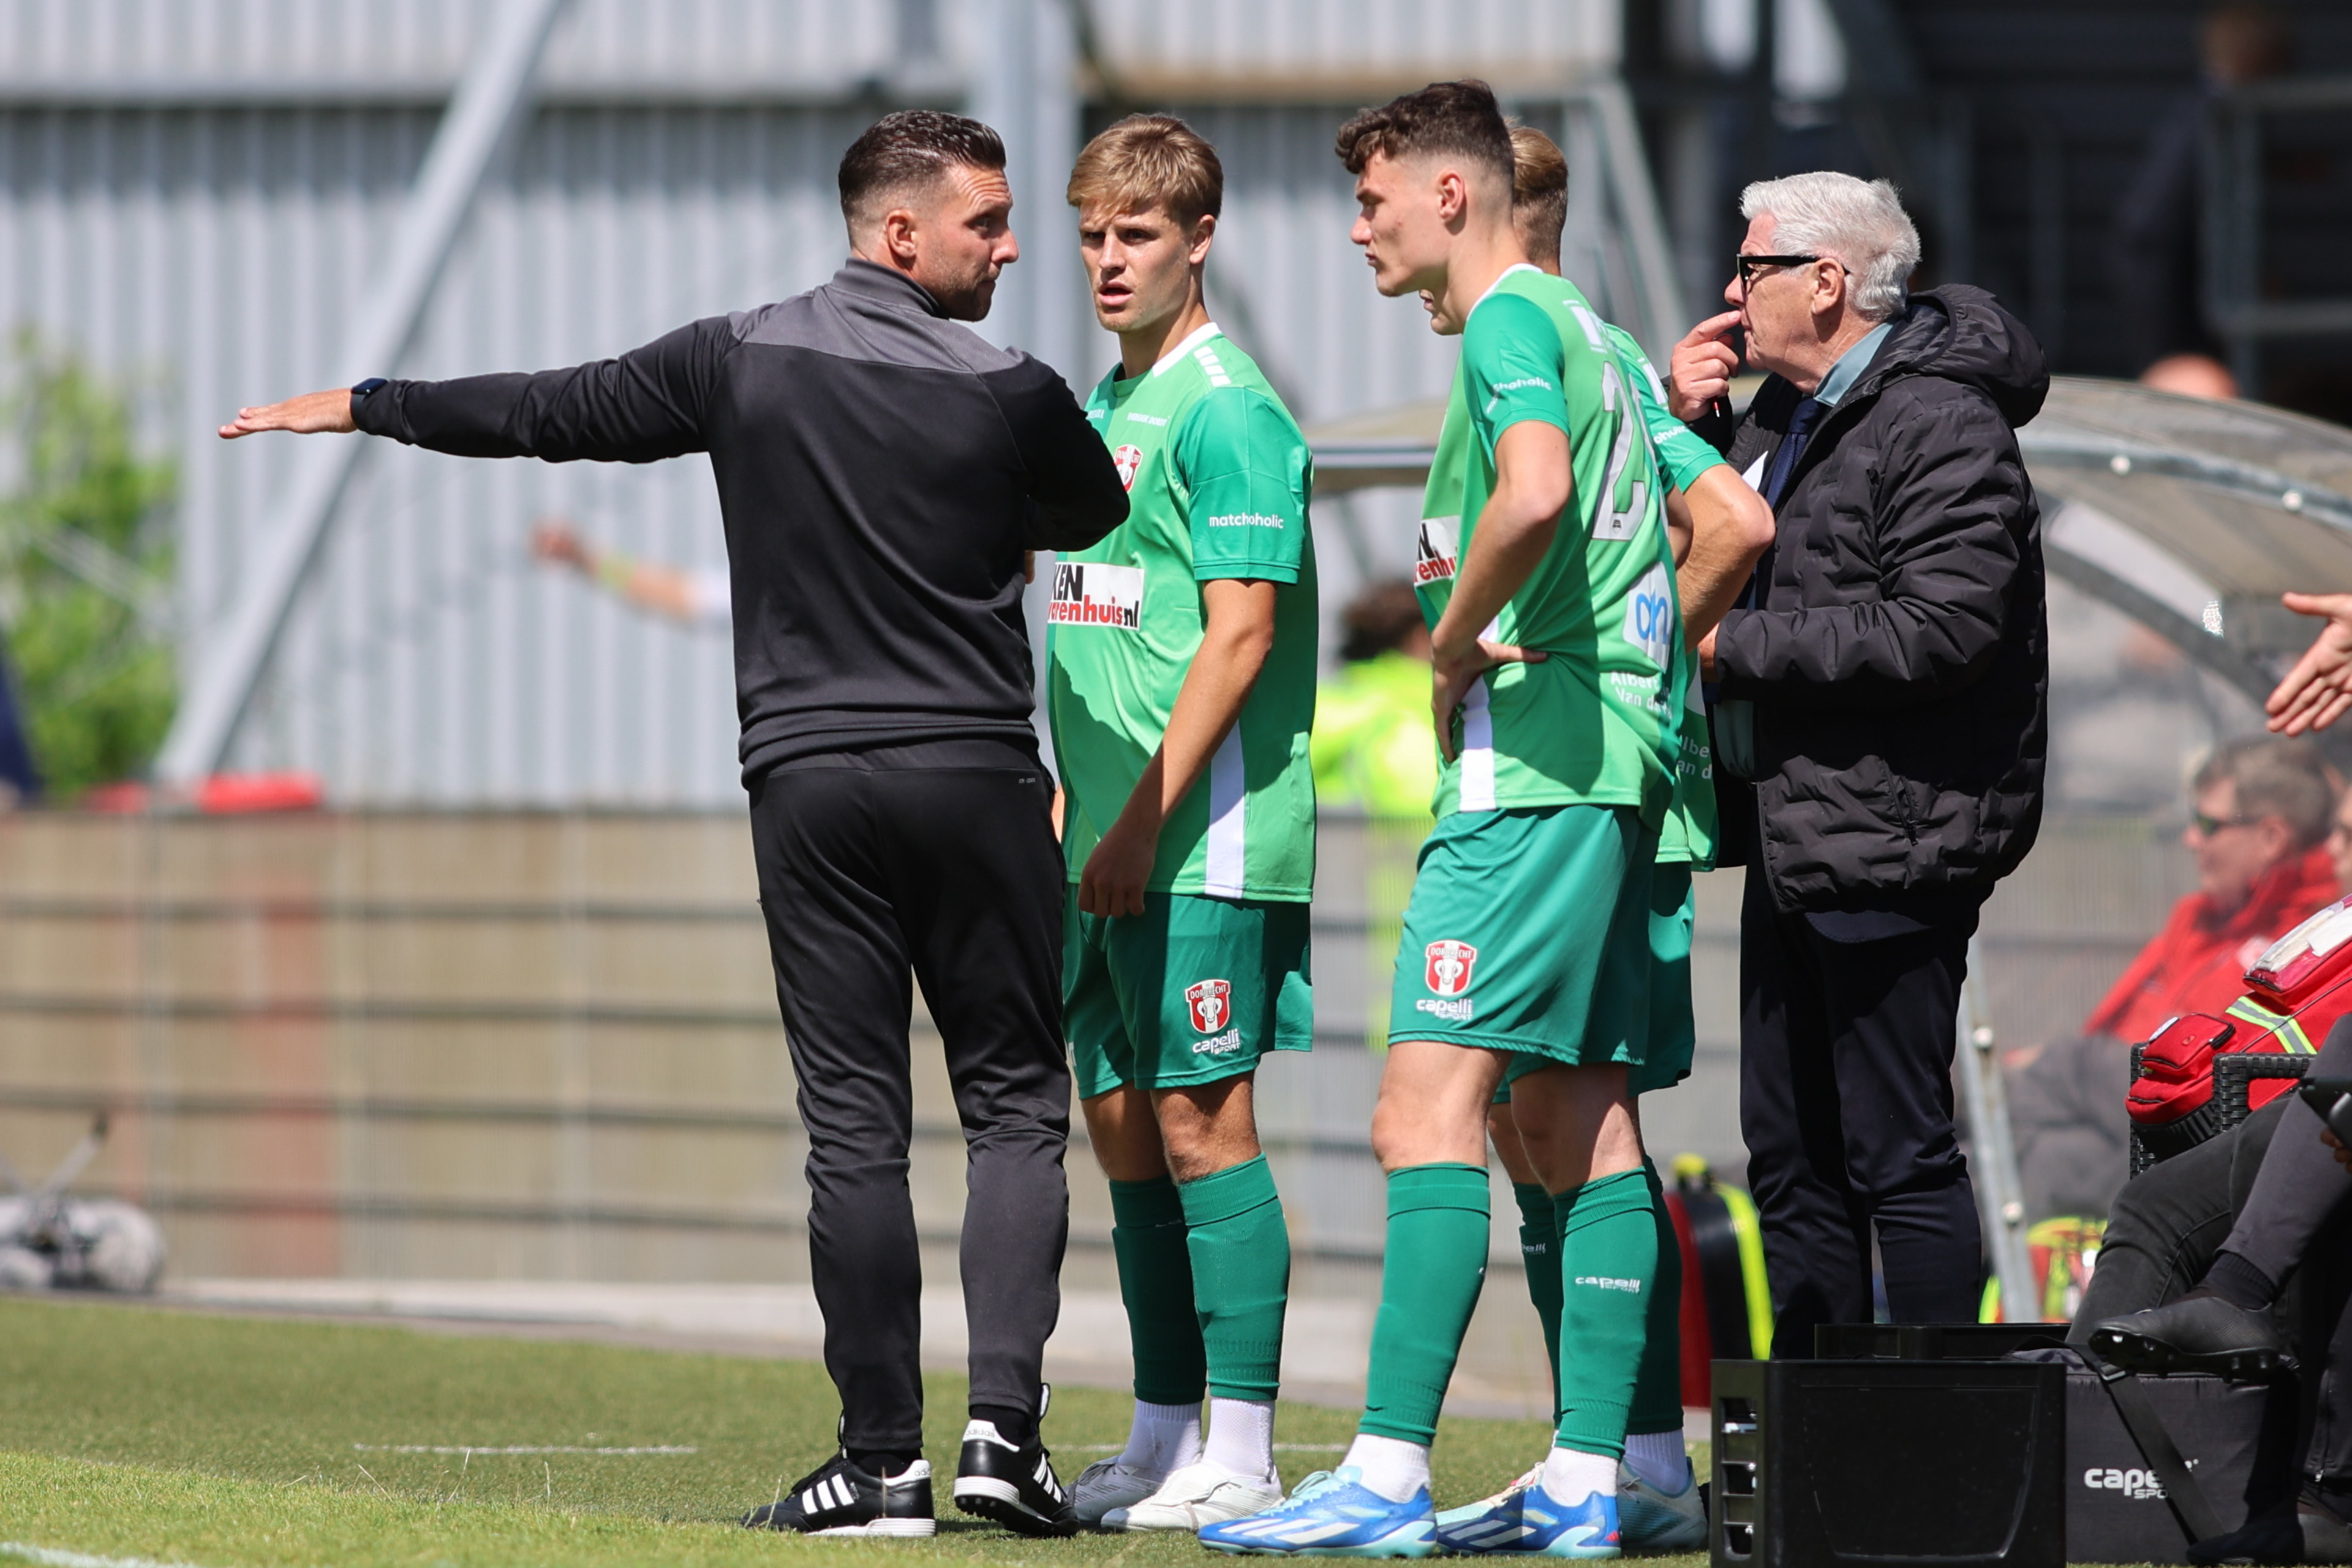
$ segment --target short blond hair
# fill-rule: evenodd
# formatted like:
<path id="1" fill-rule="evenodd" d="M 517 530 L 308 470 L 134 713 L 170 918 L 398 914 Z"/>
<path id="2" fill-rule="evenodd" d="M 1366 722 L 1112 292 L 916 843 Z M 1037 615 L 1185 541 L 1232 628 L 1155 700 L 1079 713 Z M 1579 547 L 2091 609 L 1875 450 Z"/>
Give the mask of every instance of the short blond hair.
<path id="1" fill-rule="evenodd" d="M 1066 195 L 1073 207 L 1104 206 L 1121 213 L 1139 213 L 1158 206 L 1184 225 L 1221 214 L 1223 180 L 1222 164 L 1213 146 L 1181 120 L 1166 114 L 1131 114 L 1091 139 L 1074 163 Z"/>
<path id="2" fill-rule="evenodd" d="M 1514 160 L 1512 218 L 1519 241 L 1532 261 L 1559 263 L 1568 202 L 1569 171 L 1562 151 L 1546 133 L 1526 125 L 1513 125 L 1510 133 Z"/>

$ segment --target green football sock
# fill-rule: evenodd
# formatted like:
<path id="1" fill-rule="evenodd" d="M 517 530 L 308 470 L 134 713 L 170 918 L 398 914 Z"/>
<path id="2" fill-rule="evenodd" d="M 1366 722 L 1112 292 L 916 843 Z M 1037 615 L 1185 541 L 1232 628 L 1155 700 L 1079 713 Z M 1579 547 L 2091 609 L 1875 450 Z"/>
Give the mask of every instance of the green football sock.
<path id="1" fill-rule="evenodd" d="M 1387 1177 L 1388 1213 L 1381 1298 L 1372 1338 L 1365 1410 L 1360 1433 L 1428 1446 L 1483 1281 L 1489 1242 L 1491 1212 L 1486 1172 L 1478 1166 L 1446 1162 L 1400 1169 Z"/>
<path id="2" fill-rule="evenodd" d="M 1136 1399 L 1154 1405 L 1197 1405 L 1204 1398 L 1205 1360 L 1200 1323 L 1194 1309 L 1194 1292 L 1182 1202 L 1173 1180 L 1163 1176 L 1144 1183 L 1109 1182 L 1115 1224 L 1112 1235 L 1122 1294 L 1129 1322 Z"/>
<path id="3" fill-rule="evenodd" d="M 1680 1310 L 1683 1276 L 1680 1246 L 1666 1207 L 1663 1184 L 1652 1163 L 1645 1157 L 1643 1171 L 1651 1197 L 1658 1256 L 1647 1303 L 1645 1336 L 1627 1429 L 1629 1435 L 1682 1431 Z"/>
<path id="4" fill-rule="evenodd" d="M 1594 1178 L 1554 1199 L 1561 1218 L 1563 1296 L 1560 1355 L 1563 1370 L 1556 1446 L 1612 1458 L 1622 1457 L 1637 1371 L 1643 1355 L 1657 1262 L 1658 1237 L 1649 1186 L 1640 1169 Z"/>
<path id="5" fill-rule="evenodd" d="M 1558 1262 L 1558 1217 L 1551 1194 L 1540 1184 L 1514 1184 L 1513 1192 L 1523 1218 L 1519 1234 L 1528 1293 L 1540 1322 L 1555 1392 L 1560 1384 L 1559 1325 L 1561 1307 L 1561 1277 Z"/>
<path id="6" fill-rule="evenodd" d="M 1204 1345 L 1209 1393 L 1216 1398 L 1268 1401 L 1276 1398 L 1291 1258 L 1285 1216 L 1264 1154 L 1180 1185 L 1201 1342 Z"/>

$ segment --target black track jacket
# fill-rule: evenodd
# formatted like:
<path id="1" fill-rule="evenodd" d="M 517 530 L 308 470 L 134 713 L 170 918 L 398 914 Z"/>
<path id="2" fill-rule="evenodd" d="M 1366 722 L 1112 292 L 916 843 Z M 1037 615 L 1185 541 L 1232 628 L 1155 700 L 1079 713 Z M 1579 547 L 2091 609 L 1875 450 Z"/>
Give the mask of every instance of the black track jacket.
<path id="1" fill-rule="evenodd" d="M 1727 862 L 1761 871 L 1780 910 L 1902 910 L 1918 900 L 1979 900 L 2032 847 L 2041 820 L 2046 753 L 2047 635 L 2038 505 L 2013 431 L 2038 414 L 2049 384 L 2042 353 L 2024 326 L 1979 289 L 1951 286 L 1916 295 L 1861 378 L 1815 428 L 1781 500 L 1761 607 L 1729 612 L 1716 632 L 1719 697 L 1753 701 L 1756 775 L 1752 794 L 1718 767 Z M 1743 471 L 1777 446 L 1801 394 L 1774 375 L 1738 422 L 1703 419 L 1696 427 Z"/>
<path id="2" fill-rule="evenodd" d="M 880 742 L 995 737 L 1033 744 L 1033 661 L 1022 611 L 1024 551 L 1084 549 L 1126 519 L 1127 497 L 1110 456 L 1056 373 L 1017 351 L 999 350 L 944 315 L 926 290 L 889 268 L 853 258 L 825 285 L 787 300 L 692 323 L 618 358 L 558 370 L 431 382 L 393 381 L 353 404 L 362 430 L 454 455 L 643 462 L 707 451 L 714 468 L 729 548 L 741 763 L 746 782 L 797 756 Z"/>

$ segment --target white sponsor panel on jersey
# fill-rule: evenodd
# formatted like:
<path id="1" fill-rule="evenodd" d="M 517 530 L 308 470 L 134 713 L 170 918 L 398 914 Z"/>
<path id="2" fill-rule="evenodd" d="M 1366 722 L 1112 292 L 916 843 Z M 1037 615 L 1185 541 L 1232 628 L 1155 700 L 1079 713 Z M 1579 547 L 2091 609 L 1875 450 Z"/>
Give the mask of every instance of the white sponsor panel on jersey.
<path id="1" fill-rule="evenodd" d="M 1457 574 L 1459 515 L 1422 519 L 1419 529 L 1413 573 L 1414 586 L 1419 587 L 1441 581 L 1451 581 Z"/>
<path id="2" fill-rule="evenodd" d="M 1056 562 L 1048 618 L 1052 624 L 1108 626 L 1130 630 L 1139 627 L 1146 575 L 1143 568 L 1080 562 Z"/>
<path id="3" fill-rule="evenodd" d="M 1628 598 L 1622 635 L 1628 643 L 1643 650 L 1661 670 L 1669 668 L 1672 645 L 1676 633 L 1673 586 L 1662 563 L 1642 577 Z"/>

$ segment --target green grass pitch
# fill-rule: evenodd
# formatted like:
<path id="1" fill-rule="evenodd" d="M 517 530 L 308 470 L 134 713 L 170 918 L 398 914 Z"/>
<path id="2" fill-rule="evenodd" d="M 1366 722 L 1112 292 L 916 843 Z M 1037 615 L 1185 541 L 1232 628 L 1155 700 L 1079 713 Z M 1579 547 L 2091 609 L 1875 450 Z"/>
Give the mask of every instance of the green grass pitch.
<path id="1" fill-rule="evenodd" d="M 1001 1564 L 1154 1564 L 1213 1561 L 1189 1536 L 1089 1535 L 1055 1542 L 1025 1540 L 955 1513 L 948 1495 L 964 1407 L 961 1379 L 929 1378 L 928 1453 L 940 1474 L 940 1532 L 933 1542 L 835 1542 L 740 1531 L 731 1521 L 817 1465 L 832 1451 L 836 1401 L 820 1366 L 562 1342 L 459 1337 L 299 1321 L 226 1318 L 99 1303 L 0 1299 L 0 1565 L 15 1547 L 215 1568 L 373 1564 L 422 1568 L 524 1565 L 841 1563 L 982 1560 Z M 1544 1451 L 1548 1434 L 1539 1423 L 1448 1420 L 1435 1453 L 1439 1504 L 1446 1507 L 1498 1487 Z M 1128 1398 L 1113 1390 L 1059 1389 L 1045 1430 L 1065 1479 L 1125 1437 Z M 1352 1412 L 1286 1404 L 1276 1431 L 1283 1444 L 1339 1446 L 1352 1431 Z M 1337 1450 L 1282 1453 L 1286 1481 L 1337 1462 Z M 435 1452 L 512 1447 L 546 1449 L 690 1448 L 692 1453 Z"/>

